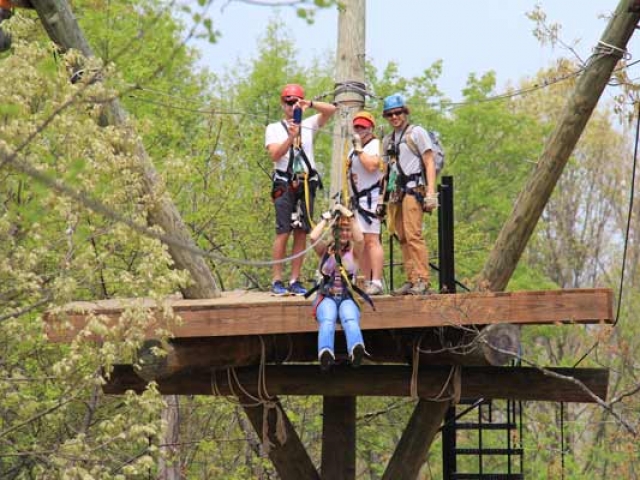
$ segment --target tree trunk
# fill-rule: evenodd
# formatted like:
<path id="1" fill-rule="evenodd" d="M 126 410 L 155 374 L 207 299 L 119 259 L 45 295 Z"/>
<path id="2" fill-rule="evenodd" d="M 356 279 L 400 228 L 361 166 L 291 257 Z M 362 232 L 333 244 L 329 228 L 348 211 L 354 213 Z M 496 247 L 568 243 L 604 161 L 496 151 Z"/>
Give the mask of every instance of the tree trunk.
<path id="1" fill-rule="evenodd" d="M 161 453 L 159 460 L 159 467 L 158 480 L 181 480 L 180 467 L 179 443 L 180 439 L 179 430 L 180 426 L 179 403 L 179 397 L 176 395 L 169 395 L 164 397 L 166 405 L 162 413 L 162 419 L 166 424 L 166 430 L 163 437 L 160 449 Z"/>
<path id="2" fill-rule="evenodd" d="M 138 167 L 142 173 L 142 179 L 145 195 L 153 199 L 149 207 L 149 220 L 152 225 L 160 226 L 167 235 L 186 245 L 196 246 L 175 205 L 162 191 L 160 179 L 144 146 L 134 130 L 127 124 L 127 116 L 118 99 L 113 99 L 105 105 L 110 125 L 124 126 L 131 138 L 135 139 L 136 150 L 135 157 L 138 162 Z M 87 57 L 95 56 L 79 26 L 66 0 L 33 0 L 33 4 L 49 37 L 64 51 L 74 48 L 81 52 Z M 185 249 L 168 244 L 168 249 L 177 268 L 189 271 L 194 283 L 186 287 L 184 292 L 185 298 L 216 298 L 220 296 L 215 280 L 204 258 Z"/>

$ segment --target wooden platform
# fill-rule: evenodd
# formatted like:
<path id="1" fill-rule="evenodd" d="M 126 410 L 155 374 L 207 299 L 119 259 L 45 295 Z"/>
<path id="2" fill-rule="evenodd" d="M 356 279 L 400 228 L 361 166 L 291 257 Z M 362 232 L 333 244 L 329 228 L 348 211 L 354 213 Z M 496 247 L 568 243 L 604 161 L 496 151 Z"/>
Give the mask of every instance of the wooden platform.
<path id="1" fill-rule="evenodd" d="M 458 326 L 479 326 L 503 323 L 526 325 L 541 324 L 583 324 L 610 323 L 613 318 L 613 292 L 609 289 L 576 289 L 571 290 L 514 292 L 506 293 L 469 293 L 440 295 L 395 297 L 387 296 L 375 297 L 376 312 L 365 304 L 361 325 L 363 330 L 397 329 Z M 223 293 L 222 298 L 213 300 L 168 300 L 167 303 L 182 320 L 179 324 L 166 319 L 156 304 L 148 300 L 111 300 L 95 302 L 76 302 L 68 305 L 63 314 L 45 316 L 49 340 L 56 342 L 69 342 L 86 324 L 88 314 L 103 315 L 111 322 L 118 321 L 124 309 L 134 307 L 149 309 L 154 318 L 147 331 L 148 338 L 154 338 L 156 330 L 161 327 L 169 329 L 176 338 L 247 336 L 317 332 L 317 326 L 312 317 L 311 301 L 300 297 L 274 297 L 266 293 L 235 291 Z"/>

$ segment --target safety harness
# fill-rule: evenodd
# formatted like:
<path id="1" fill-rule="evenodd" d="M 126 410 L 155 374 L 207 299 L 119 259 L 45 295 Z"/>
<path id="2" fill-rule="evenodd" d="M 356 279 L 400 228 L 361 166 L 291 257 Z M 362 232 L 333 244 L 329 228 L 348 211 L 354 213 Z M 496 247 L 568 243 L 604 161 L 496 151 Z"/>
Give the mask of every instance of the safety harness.
<path id="1" fill-rule="evenodd" d="M 353 159 L 356 154 L 354 150 L 349 157 L 348 176 L 353 194 L 351 197 L 351 206 L 352 210 L 359 212 L 364 219 L 368 224 L 372 224 L 372 219 L 376 218 L 375 212 L 371 212 L 372 206 L 372 192 L 382 187 L 380 180 L 366 189 L 358 190 L 353 177 L 352 171 Z M 367 206 L 369 210 L 367 210 L 361 206 L 359 200 L 365 196 L 367 199 Z M 364 147 L 375 137 L 371 137 L 363 146 Z"/>
<path id="2" fill-rule="evenodd" d="M 317 181 L 319 189 L 323 189 L 322 179 L 316 169 L 313 168 L 304 150 L 300 144 L 300 137 L 297 137 L 295 143 L 289 147 L 289 158 L 286 171 L 276 169 L 276 175 L 291 184 L 296 180 L 296 176 L 303 172 L 296 172 L 297 168 L 297 163 L 301 160 L 306 168 L 305 173 L 307 176 L 307 181 Z M 286 131 L 289 132 L 286 123 L 282 120 L 281 124 Z"/>
<path id="3" fill-rule="evenodd" d="M 384 183 L 386 186 L 384 194 L 384 202 L 387 202 L 392 191 L 401 192 L 401 195 L 406 193 L 414 196 L 421 205 L 424 200 L 424 192 L 415 187 L 407 188 L 409 182 L 413 181 L 420 185 L 426 185 L 426 171 L 421 157 L 411 135 L 414 125 L 408 124 L 401 132 L 398 142 L 395 141 L 395 130 L 391 135 L 388 143 L 387 141 L 387 152 L 391 151 L 389 146 L 393 145 L 390 163 L 394 163 L 398 174 L 395 179 L 395 185 L 390 180 L 391 165 L 387 169 L 385 174 Z M 402 169 L 399 159 L 399 147 L 403 142 L 406 143 L 412 153 L 419 158 L 420 172 L 413 173 L 408 175 Z"/>
<path id="4" fill-rule="evenodd" d="M 301 144 L 300 135 L 294 140 L 294 144 L 289 147 L 289 158 L 286 170 L 275 169 L 273 180 L 274 184 L 273 192 L 272 196 L 274 200 L 283 194 L 285 189 L 289 189 L 295 196 L 296 210 L 301 213 L 304 212 L 305 221 L 313 228 L 314 224 L 309 214 L 310 210 L 310 182 L 317 182 L 317 188 L 323 189 L 321 177 L 315 168 L 313 168 Z M 284 183 L 287 188 L 277 188 L 278 181 Z M 287 124 L 283 120 L 281 124 L 288 133 Z M 304 164 L 304 168 L 300 168 L 300 163 Z M 303 204 L 306 208 L 302 209 Z"/>
<path id="5" fill-rule="evenodd" d="M 331 250 L 335 248 L 335 245 L 339 245 L 339 228 L 334 227 L 334 240 L 333 245 L 327 248 L 320 262 L 319 270 L 322 277 L 321 281 L 319 282 L 305 294 L 305 298 L 309 298 L 313 293 L 318 292 L 318 297 L 315 303 L 316 308 L 326 296 L 333 296 L 332 290 L 334 286 L 335 276 L 335 270 L 331 275 L 323 273 L 323 267 L 331 255 Z M 356 293 L 376 311 L 372 298 L 354 283 L 354 275 L 348 273 L 342 262 L 340 252 L 336 250 L 333 254 L 336 262 L 336 268 L 338 271 L 343 285 L 342 296 L 354 300 L 360 310 L 362 310 L 362 305 L 355 295 Z"/>

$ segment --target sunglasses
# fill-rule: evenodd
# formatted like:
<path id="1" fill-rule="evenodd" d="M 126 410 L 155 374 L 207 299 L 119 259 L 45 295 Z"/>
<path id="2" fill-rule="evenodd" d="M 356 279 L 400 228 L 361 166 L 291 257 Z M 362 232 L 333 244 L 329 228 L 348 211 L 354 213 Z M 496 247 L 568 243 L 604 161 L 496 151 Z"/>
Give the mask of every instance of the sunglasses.
<path id="1" fill-rule="evenodd" d="M 394 110 L 396 111 L 392 111 L 384 113 L 383 115 L 385 118 L 389 118 L 402 115 L 406 113 L 405 110 Z"/>
<path id="2" fill-rule="evenodd" d="M 284 103 L 289 106 L 292 106 L 298 103 L 299 100 L 297 99 L 293 99 L 289 100 L 284 100 Z"/>

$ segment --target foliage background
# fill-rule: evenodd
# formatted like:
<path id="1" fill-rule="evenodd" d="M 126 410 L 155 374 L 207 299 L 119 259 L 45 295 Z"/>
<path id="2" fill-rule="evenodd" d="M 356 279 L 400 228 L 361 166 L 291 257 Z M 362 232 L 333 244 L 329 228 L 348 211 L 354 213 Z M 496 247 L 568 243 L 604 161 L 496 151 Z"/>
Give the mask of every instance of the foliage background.
<path id="1" fill-rule="evenodd" d="M 319 58 L 303 63 L 277 17 L 265 29 L 257 58 L 223 73 L 196 69 L 197 53 L 184 45 L 193 35 L 217 36 L 216 28 L 197 7 L 184 13 L 204 22 L 194 31 L 164 3 L 146 0 L 113 3 L 81 0 L 73 6 L 99 60 L 82 60 L 75 52 L 56 56 L 34 15 L 23 11 L 2 26 L 13 33 L 13 48 L 0 56 L 0 77 L 6 87 L 0 106 L 0 153 L 19 152 L 19 159 L 136 222 L 145 223 L 150 199 L 143 197 L 133 144 L 122 129 L 104 126 L 102 103 L 115 94 L 121 97 L 168 191 L 200 247 L 234 259 L 269 259 L 274 214 L 268 198 L 270 162 L 264 150 L 264 126 L 280 116 L 277 94 L 284 83 L 301 82 L 312 97 L 333 91 L 333 59 Z M 157 474 L 163 439 L 163 399 L 151 385 L 145 395 L 104 396 L 99 386 L 114 363 L 134 361 L 146 320 L 144 308 L 134 308 L 117 328 L 107 330 L 97 317 L 87 329 L 107 336 L 102 345 L 79 338 L 69 346 L 47 343 L 43 321 L 44 309 L 55 309 L 70 301 L 146 296 L 161 302 L 186 284 L 186 274 L 176 271 L 163 245 L 50 189 L 0 161 L 0 479 L 77 478 L 87 479 L 148 478 Z M 434 63 L 417 78 L 401 78 L 394 63 L 379 72 L 369 64 L 366 81 L 375 95 L 367 106 L 378 115 L 380 98 L 399 90 L 407 94 L 413 121 L 440 130 L 447 152 L 446 174 L 454 175 L 456 188 L 456 254 L 458 279 L 471 286 L 570 93 L 573 79 L 502 101 L 485 101 L 497 92 L 494 74 L 469 75 L 462 105 L 451 108 L 437 86 L 442 64 Z M 619 291 L 631 175 L 634 89 L 621 91 L 616 103 L 601 103 L 578 145 L 508 289 L 607 287 Z M 565 430 L 561 432 L 559 404 L 526 404 L 524 445 L 526 478 L 638 478 L 637 441 L 606 410 L 589 405 L 565 405 Z M 525 329 L 523 356 L 539 365 L 603 366 L 611 369 L 610 397 L 617 412 L 638 428 L 638 327 L 640 242 L 636 241 L 640 220 L 636 214 L 630 229 L 623 300 L 616 328 L 544 327 Z M 185 478 L 214 479 L 277 478 L 240 408 L 232 402 L 194 396 L 181 400 L 180 445 L 172 445 Z M 358 478 L 379 479 L 412 409 L 412 401 L 380 398 L 358 402 Z M 315 462 L 320 462 L 321 399 L 284 398 L 284 406 Z M 271 279 L 269 270 L 208 260 L 222 288 L 266 289 Z M 580 66 L 566 58 L 518 84 L 521 89 L 574 71 Z M 328 179 L 332 138 L 330 124 L 318 135 L 317 156 Z M 101 70 L 104 83 L 68 82 L 78 63 L 89 73 Z M 441 478 L 440 449 L 434 445 L 422 477 Z M 428 216 L 426 237 L 435 258 L 436 222 Z M 312 261 L 305 264 L 305 277 L 313 277 Z M 319 212 L 329 201 L 320 197 Z"/>

